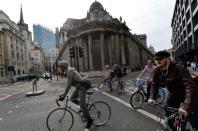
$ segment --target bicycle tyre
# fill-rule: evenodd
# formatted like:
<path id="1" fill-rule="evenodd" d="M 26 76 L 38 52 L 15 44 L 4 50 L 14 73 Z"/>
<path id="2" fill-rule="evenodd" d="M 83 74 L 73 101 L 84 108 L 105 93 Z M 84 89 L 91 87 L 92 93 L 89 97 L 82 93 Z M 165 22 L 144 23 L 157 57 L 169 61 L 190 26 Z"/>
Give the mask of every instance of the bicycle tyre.
<path id="1" fill-rule="evenodd" d="M 73 126 L 74 122 L 74 118 L 73 115 L 70 110 L 63 108 L 59 108 L 52 110 L 48 115 L 46 120 L 46 124 L 49 131 L 60 131 L 61 129 L 65 131 L 70 131 Z M 60 118 L 58 117 L 61 115 L 56 114 L 58 113 L 60 113 L 58 112 L 63 113 L 67 112 L 67 116 L 68 114 L 71 118 L 71 124 L 67 127 L 69 128 L 65 127 L 67 124 L 68 123 L 62 123 L 60 126 L 59 122 L 60 123 L 64 120 L 62 119 L 67 117 L 63 116 L 62 115 L 63 115 L 62 113 Z M 53 121 L 56 116 L 57 117 L 59 118 L 57 119 L 51 123 L 50 120 L 52 119 Z M 55 124 L 58 129 L 53 129 L 56 128 L 52 126 L 53 123 L 53 125 Z M 63 129 L 61 128 L 62 126 L 63 128 Z M 54 118 L 53 117 L 54 115 Z"/>
<path id="2" fill-rule="evenodd" d="M 160 95 L 158 99 L 157 97 L 157 103 L 160 104 L 164 102 L 165 98 L 165 93 L 164 89 L 159 89 L 159 95 Z"/>
<path id="3" fill-rule="evenodd" d="M 101 101 L 97 101 L 90 105 L 89 110 L 90 115 L 93 120 L 94 120 L 93 123 L 94 125 L 99 126 L 106 124 L 109 120 L 111 116 L 111 109 L 109 105 L 105 102 Z M 106 110 L 104 111 L 102 111 L 102 108 L 106 108 Z M 101 119 L 101 116 L 105 117 L 103 118 L 105 119 Z"/>
<path id="4" fill-rule="evenodd" d="M 142 93 L 138 91 L 135 92 L 131 95 L 130 102 L 132 108 L 137 109 L 138 109 L 143 105 L 144 97 Z M 140 104 L 136 106 L 134 102 L 133 104 L 133 100 L 140 102 L 138 103 Z"/>

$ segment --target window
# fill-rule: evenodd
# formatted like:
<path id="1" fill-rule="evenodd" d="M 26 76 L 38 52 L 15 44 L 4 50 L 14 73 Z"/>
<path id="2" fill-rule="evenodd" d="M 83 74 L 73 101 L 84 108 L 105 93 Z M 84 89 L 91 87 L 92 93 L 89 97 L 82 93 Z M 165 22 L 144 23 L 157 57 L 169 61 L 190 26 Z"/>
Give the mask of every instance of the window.
<path id="1" fill-rule="evenodd" d="M 13 49 L 13 44 L 11 44 L 11 49 Z"/>
<path id="2" fill-rule="evenodd" d="M 11 53 L 12 58 L 14 58 L 14 52 Z"/>
<path id="3" fill-rule="evenodd" d="M 0 76 L 3 77 L 4 75 L 3 68 L 0 68 Z"/>
<path id="4" fill-rule="evenodd" d="M 17 52 L 17 59 L 19 59 L 19 54 Z"/>
<path id="5" fill-rule="evenodd" d="M 2 43 L 0 43 L 0 53 L 2 53 Z"/>
<path id="6" fill-rule="evenodd" d="M 0 64 L 3 64 L 3 58 L 1 54 L 0 55 Z"/>

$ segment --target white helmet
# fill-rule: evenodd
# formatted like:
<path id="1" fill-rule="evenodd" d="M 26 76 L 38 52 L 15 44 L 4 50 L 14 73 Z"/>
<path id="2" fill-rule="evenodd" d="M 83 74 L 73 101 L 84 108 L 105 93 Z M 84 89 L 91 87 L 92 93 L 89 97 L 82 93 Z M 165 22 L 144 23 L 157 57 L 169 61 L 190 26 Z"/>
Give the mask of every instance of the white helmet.
<path id="1" fill-rule="evenodd" d="M 58 62 L 58 66 L 63 67 L 68 67 L 68 62 L 63 60 Z"/>

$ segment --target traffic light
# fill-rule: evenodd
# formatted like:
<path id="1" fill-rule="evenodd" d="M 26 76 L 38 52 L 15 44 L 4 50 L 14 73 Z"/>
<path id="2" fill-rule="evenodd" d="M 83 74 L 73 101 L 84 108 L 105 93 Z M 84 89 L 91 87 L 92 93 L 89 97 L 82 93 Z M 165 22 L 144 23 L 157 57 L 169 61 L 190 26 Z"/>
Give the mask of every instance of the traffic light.
<path id="1" fill-rule="evenodd" d="M 79 56 L 82 57 L 84 56 L 84 52 L 82 47 L 79 47 Z"/>
<path id="2" fill-rule="evenodd" d="M 70 58 L 75 58 L 75 51 L 74 47 L 70 47 L 69 50 Z"/>

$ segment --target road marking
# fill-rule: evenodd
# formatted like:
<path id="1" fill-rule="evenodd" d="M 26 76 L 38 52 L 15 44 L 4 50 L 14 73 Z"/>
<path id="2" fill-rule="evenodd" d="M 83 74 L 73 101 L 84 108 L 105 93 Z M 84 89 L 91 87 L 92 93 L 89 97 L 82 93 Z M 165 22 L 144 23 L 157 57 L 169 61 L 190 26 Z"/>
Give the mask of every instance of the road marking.
<path id="1" fill-rule="evenodd" d="M 0 88 L 1 89 L 7 89 L 18 90 L 22 90 L 20 89 L 11 88 L 7 87 L 8 88 Z"/>
<path id="2" fill-rule="evenodd" d="M 1 98 L 0 97 L 0 101 L 10 97 L 12 95 L 5 94 L 1 94 L 3 95 L 7 95 L 5 97 Z"/>
<path id="3" fill-rule="evenodd" d="M 12 95 L 4 94 L 1 95 L 8 95 L 2 98 L 0 98 L 0 101 L 10 97 L 17 94 L 24 92 L 25 90 L 32 89 L 30 88 L 26 88 L 28 89 L 24 89 L 14 93 Z"/>
<path id="4" fill-rule="evenodd" d="M 135 110 L 142 114 L 158 122 L 163 123 L 164 121 L 162 118 L 160 122 L 159 119 L 160 118 L 156 118 L 158 117 L 146 111 L 141 109 L 139 109 Z M 117 101 L 126 106 L 130 108 L 132 108 L 130 104 L 120 99 L 105 92 L 100 92 L 107 96 Z M 95 88 L 96 92 L 97 91 L 99 90 Z"/>
<path id="5" fill-rule="evenodd" d="M 0 121 L 4 119 L 2 118 L 0 118 Z"/>
<path id="6" fill-rule="evenodd" d="M 11 114 L 13 111 L 10 110 L 8 113 L 9 114 Z"/>
<path id="7" fill-rule="evenodd" d="M 15 108 L 19 108 L 19 106 L 15 106 Z"/>

